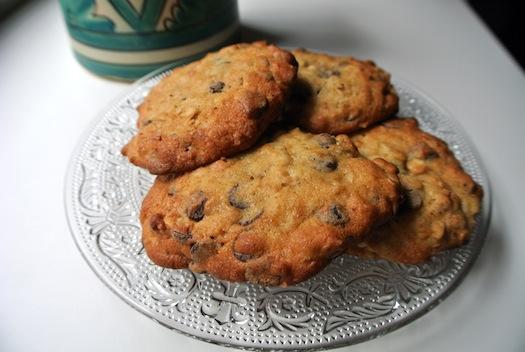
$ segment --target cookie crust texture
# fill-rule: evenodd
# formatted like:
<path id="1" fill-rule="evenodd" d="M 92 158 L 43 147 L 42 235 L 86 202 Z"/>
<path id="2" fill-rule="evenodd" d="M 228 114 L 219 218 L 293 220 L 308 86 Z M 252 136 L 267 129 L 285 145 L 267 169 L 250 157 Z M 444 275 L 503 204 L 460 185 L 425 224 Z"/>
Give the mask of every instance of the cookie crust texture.
<path id="1" fill-rule="evenodd" d="M 349 243 L 362 240 L 372 229 L 390 219 L 394 214 L 401 199 L 401 193 L 395 166 L 380 159 L 371 161 L 362 157 L 347 135 L 309 134 L 296 129 L 278 133 L 268 142 L 230 159 L 223 159 L 180 176 L 159 176 L 143 202 L 141 213 L 144 246 L 151 260 L 161 266 L 173 268 L 189 268 L 196 272 L 207 272 L 218 278 L 233 281 L 246 281 L 268 285 L 289 285 L 305 280 L 323 269 L 331 259 L 345 250 Z"/>
<path id="2" fill-rule="evenodd" d="M 176 69 L 153 88 L 138 109 L 139 115 L 137 124 L 138 132 L 121 151 L 133 164 L 147 169 L 154 174 L 181 173 L 210 163 L 223 157 L 231 156 L 252 146 L 271 122 L 281 117 L 282 109 L 296 78 L 297 63 L 291 53 L 261 41 L 249 44 L 235 44 L 209 54 L 200 60 Z"/>
<path id="3" fill-rule="evenodd" d="M 390 81 L 390 75 L 369 60 L 365 61 L 358 60 L 352 57 L 334 56 L 309 51 L 302 49 L 297 49 L 292 52 L 299 63 L 298 78 L 291 97 L 290 102 L 287 106 L 287 115 L 302 128 L 311 132 L 324 132 L 334 134 L 347 133 L 365 128 L 394 114 L 398 111 L 398 97 Z"/>
<path id="4" fill-rule="evenodd" d="M 350 246 L 348 253 L 371 258 L 381 258 L 403 263 L 414 264 L 423 262 L 440 251 L 462 245 L 466 242 L 476 223 L 476 216 L 479 212 L 483 191 L 463 169 L 445 143 L 439 139 L 419 129 L 417 121 L 413 119 L 395 119 L 352 136 L 352 140 L 366 158 L 382 158 L 396 165 L 399 170 L 399 178 L 405 194 L 405 200 L 395 218 L 377 229 L 367 240 Z"/>

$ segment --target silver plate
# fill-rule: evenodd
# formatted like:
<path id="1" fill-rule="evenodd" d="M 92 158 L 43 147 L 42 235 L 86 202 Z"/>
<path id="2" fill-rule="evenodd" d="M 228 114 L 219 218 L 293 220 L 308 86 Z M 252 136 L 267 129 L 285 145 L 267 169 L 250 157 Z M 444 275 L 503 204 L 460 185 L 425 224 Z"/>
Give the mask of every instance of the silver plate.
<path id="1" fill-rule="evenodd" d="M 478 156 L 457 124 L 446 111 L 428 97 L 401 80 L 393 79 L 400 97 L 400 116 L 415 116 L 423 128 L 445 140 L 468 173 L 483 187 L 485 194 L 477 225 L 468 244 L 460 248 L 442 253 L 423 265 L 413 266 L 395 264 L 380 260 L 364 260 L 346 255 L 335 259 L 323 272 L 296 286 L 280 288 L 222 281 L 186 270 L 164 269 L 153 264 L 145 254 L 140 238 L 140 225 L 138 218 L 141 201 L 154 179 L 148 172 L 131 165 L 120 153 L 121 148 L 135 132 L 136 109 L 147 93 L 169 70 L 146 77 L 135 84 L 129 92 L 106 109 L 85 134 L 71 160 L 66 183 L 66 209 L 71 231 L 78 247 L 90 266 L 105 284 L 132 307 L 167 327 L 202 340 L 224 345 L 250 349 L 321 349 L 356 343 L 379 336 L 402 326 L 422 315 L 442 301 L 462 279 L 477 256 L 483 244 L 490 215 L 490 196 L 489 185 Z"/>

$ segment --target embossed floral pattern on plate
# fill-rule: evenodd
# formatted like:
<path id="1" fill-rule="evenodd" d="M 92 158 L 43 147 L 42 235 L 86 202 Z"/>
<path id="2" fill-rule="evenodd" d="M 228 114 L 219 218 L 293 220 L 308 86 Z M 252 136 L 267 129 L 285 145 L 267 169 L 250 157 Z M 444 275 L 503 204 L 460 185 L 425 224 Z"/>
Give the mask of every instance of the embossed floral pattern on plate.
<path id="1" fill-rule="evenodd" d="M 150 89 L 165 75 L 165 71 L 142 79 L 123 97 L 107 108 L 86 133 L 72 158 L 66 184 L 66 208 L 71 230 L 78 247 L 91 267 L 107 286 L 134 308 L 170 328 L 209 342 L 244 348 L 291 349 L 321 349 L 360 342 L 396 329 L 423 314 L 442 300 L 460 281 L 482 248 L 490 213 L 490 195 L 488 183 L 477 156 L 457 125 L 435 102 L 403 81 L 393 80 L 401 98 L 400 116 L 415 116 L 420 122 L 422 127 L 445 140 L 466 169 L 485 190 L 483 209 L 470 242 L 463 247 L 442 253 L 425 264 L 414 266 L 396 264 L 381 260 L 364 260 L 349 256 L 337 257 L 323 272 L 298 285 L 284 288 L 220 281 L 207 275 L 193 273 L 188 270 L 171 270 L 156 266 L 146 256 L 140 238 L 139 214 L 141 201 L 154 178 L 146 172 L 129 164 L 120 153 L 121 148 L 135 131 L 136 109 Z"/>

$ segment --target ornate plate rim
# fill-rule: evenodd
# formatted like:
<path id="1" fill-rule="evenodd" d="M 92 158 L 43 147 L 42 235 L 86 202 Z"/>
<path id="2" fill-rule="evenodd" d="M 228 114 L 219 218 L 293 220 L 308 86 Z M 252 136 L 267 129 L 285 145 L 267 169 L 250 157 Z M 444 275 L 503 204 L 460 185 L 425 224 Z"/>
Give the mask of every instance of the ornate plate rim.
<path id="1" fill-rule="evenodd" d="M 310 346 L 306 345 L 285 345 L 281 346 L 269 345 L 255 347 L 245 342 L 237 341 L 233 343 L 228 343 L 226 338 L 214 340 L 199 335 L 195 335 L 172 326 L 161 317 L 155 317 L 134 300 L 122 294 L 117 288 L 112 286 L 111 280 L 96 269 L 94 260 L 87 255 L 87 246 L 80 241 L 75 234 L 77 230 L 74 223 L 74 208 L 72 202 L 73 190 L 70 186 L 73 182 L 75 167 L 79 161 L 79 157 L 86 142 L 94 129 L 105 117 L 109 110 L 133 91 L 150 79 L 172 68 L 177 65 L 169 64 L 150 73 L 126 88 L 124 92 L 108 104 L 87 126 L 79 138 L 69 160 L 65 175 L 64 192 L 64 204 L 67 221 L 70 233 L 77 248 L 88 265 L 98 278 L 115 294 L 132 308 L 163 326 L 189 337 L 221 346 L 239 348 L 246 350 L 321 350 L 351 345 L 367 341 L 394 331 L 416 320 L 437 306 L 451 294 L 463 280 L 470 270 L 483 248 L 490 223 L 492 210 L 492 192 L 490 182 L 484 165 L 476 148 L 463 128 L 451 113 L 423 90 L 396 75 L 392 75 L 392 81 L 394 85 L 408 88 L 415 92 L 428 103 L 434 107 L 455 129 L 468 147 L 476 163 L 483 184 L 484 194 L 481 211 L 478 218 L 480 231 L 476 238 L 479 244 L 471 259 L 465 263 L 461 271 L 453 277 L 444 290 L 435 298 L 424 302 L 419 306 L 417 311 L 413 311 L 390 324 L 386 324 L 374 330 L 365 332 L 359 335 L 329 343 L 322 343 Z"/>

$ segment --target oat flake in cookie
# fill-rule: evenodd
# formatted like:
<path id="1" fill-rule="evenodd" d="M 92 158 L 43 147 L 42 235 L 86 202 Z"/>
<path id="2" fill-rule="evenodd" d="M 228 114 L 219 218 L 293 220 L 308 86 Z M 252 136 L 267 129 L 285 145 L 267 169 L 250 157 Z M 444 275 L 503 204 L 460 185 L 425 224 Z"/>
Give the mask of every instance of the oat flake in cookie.
<path id="1" fill-rule="evenodd" d="M 190 170 L 246 149 L 253 145 L 271 122 L 279 118 L 290 88 L 296 77 L 297 63 L 291 54 L 275 46 L 260 42 L 249 44 L 236 44 L 210 54 L 198 61 L 176 69 L 153 88 L 139 108 L 138 132 L 125 147 L 122 151 L 133 164 L 147 169 L 154 174 L 177 173 Z"/>
<path id="2" fill-rule="evenodd" d="M 396 167 L 380 159 L 371 161 L 360 155 L 348 136 L 314 135 L 295 129 L 287 132 L 280 131 L 267 142 L 233 158 L 221 160 L 179 176 L 159 176 L 143 202 L 141 213 L 144 246 L 149 257 L 158 265 L 173 268 L 188 267 L 197 272 L 207 272 L 221 279 L 276 285 L 289 285 L 305 280 L 324 268 L 330 259 L 344 251 L 350 242 L 359 241 L 376 226 L 388 220 L 394 215 L 401 197 Z"/>
<path id="3" fill-rule="evenodd" d="M 349 57 L 339 57 L 297 49 L 293 53 L 299 64 L 298 79 L 287 108 L 287 116 L 305 130 L 312 132 L 325 132 L 335 134 L 346 133 L 367 127 L 396 113 L 398 109 L 398 97 L 390 81 L 390 75 L 370 61 L 362 61 Z"/>
<path id="4" fill-rule="evenodd" d="M 422 262 L 441 250 L 459 246 L 466 242 L 475 224 L 475 216 L 480 210 L 482 190 L 463 169 L 443 141 L 419 129 L 417 121 L 413 119 L 394 119 L 364 132 L 353 135 L 352 139 L 362 154 L 369 158 L 382 158 L 396 165 L 400 171 L 399 176 L 405 195 L 405 200 L 395 218 L 375 231 L 369 239 L 350 246 L 349 253 L 367 257 L 382 258 L 398 262 L 414 264 Z"/>

